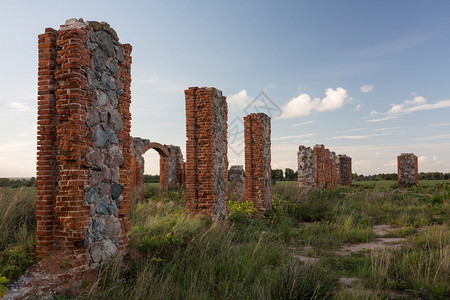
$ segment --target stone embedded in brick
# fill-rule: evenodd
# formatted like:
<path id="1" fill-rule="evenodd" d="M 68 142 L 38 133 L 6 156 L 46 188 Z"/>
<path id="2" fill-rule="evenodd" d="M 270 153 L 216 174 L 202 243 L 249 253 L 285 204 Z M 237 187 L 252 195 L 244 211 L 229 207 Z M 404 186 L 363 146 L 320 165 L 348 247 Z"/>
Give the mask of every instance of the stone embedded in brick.
<path id="1" fill-rule="evenodd" d="M 340 165 L 340 185 L 345 186 L 351 186 L 352 184 L 352 165 L 351 158 L 344 154 L 345 155 L 339 155 Z"/>
<path id="2" fill-rule="evenodd" d="M 315 189 L 315 170 L 314 149 L 300 145 L 297 154 L 298 176 L 298 183 L 300 188 L 309 189 Z"/>
<path id="3" fill-rule="evenodd" d="M 338 175 L 336 168 L 336 154 L 335 152 L 331 152 L 330 157 L 330 164 L 331 182 L 331 188 L 334 189 L 336 188 L 337 184 L 337 173 Z"/>
<path id="4" fill-rule="evenodd" d="M 37 228 L 36 233 L 37 244 L 36 251 L 38 257 L 43 257 L 56 250 L 71 253 L 76 265 L 99 264 L 113 256 L 125 252 L 129 241 L 127 233 L 129 226 L 126 216 L 129 206 L 129 182 L 128 171 L 131 163 L 129 134 L 131 117 L 129 108 L 131 100 L 130 91 L 131 46 L 120 44 L 114 31 L 105 23 L 87 22 L 71 19 L 57 31 L 49 28 L 39 38 L 38 91 L 38 127 L 36 209 Z"/>
<path id="5" fill-rule="evenodd" d="M 227 147 L 227 106 L 226 99 L 220 90 L 204 87 L 200 88 L 196 87 L 191 87 L 185 91 L 186 109 L 186 165 L 185 169 L 187 210 L 189 214 L 203 214 L 210 215 L 213 220 L 222 220 L 226 218 L 228 207 L 228 192 L 227 188 L 228 170 Z"/>
<path id="6" fill-rule="evenodd" d="M 235 165 L 231 166 L 228 173 L 229 177 L 229 181 L 231 185 L 238 189 L 243 189 L 245 185 L 245 174 L 244 169 L 242 165 Z"/>
<path id="7" fill-rule="evenodd" d="M 254 206 L 262 213 L 272 208 L 271 197 L 271 122 L 269 117 L 263 113 L 254 113 L 244 117 L 245 156 L 245 170 L 246 174 L 245 181 L 245 200 L 254 203 Z"/>
<path id="8" fill-rule="evenodd" d="M 412 185 L 416 185 L 419 183 L 418 176 L 418 158 L 412 153 L 402 153 L 397 157 L 398 169 L 398 187 L 406 187 Z"/>

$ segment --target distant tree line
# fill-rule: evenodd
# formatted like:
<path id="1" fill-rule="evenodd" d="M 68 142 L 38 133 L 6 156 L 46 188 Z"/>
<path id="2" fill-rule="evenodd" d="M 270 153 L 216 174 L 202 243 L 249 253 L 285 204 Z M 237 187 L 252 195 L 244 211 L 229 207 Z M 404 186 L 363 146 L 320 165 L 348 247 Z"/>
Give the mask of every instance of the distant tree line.
<path id="1" fill-rule="evenodd" d="M 397 180 L 397 173 L 382 174 L 368 175 L 363 175 L 355 173 L 354 174 L 353 172 L 352 177 L 354 181 L 369 181 L 390 180 Z M 445 180 L 450 179 L 450 173 L 432 172 L 420 172 L 419 175 L 419 180 Z"/>
<path id="2" fill-rule="evenodd" d="M 13 188 L 26 187 L 33 187 L 36 185 L 36 181 L 35 177 L 32 177 L 29 179 L 22 178 L 18 179 L 0 178 L 0 187 L 9 187 Z"/>
<path id="3" fill-rule="evenodd" d="M 144 183 L 159 183 L 160 176 L 158 175 L 144 175 Z"/>
<path id="4" fill-rule="evenodd" d="M 271 179 L 273 182 L 280 181 L 296 181 L 298 173 L 295 171 L 289 168 L 286 168 L 284 172 L 283 171 L 282 169 L 272 169 L 271 172 Z"/>

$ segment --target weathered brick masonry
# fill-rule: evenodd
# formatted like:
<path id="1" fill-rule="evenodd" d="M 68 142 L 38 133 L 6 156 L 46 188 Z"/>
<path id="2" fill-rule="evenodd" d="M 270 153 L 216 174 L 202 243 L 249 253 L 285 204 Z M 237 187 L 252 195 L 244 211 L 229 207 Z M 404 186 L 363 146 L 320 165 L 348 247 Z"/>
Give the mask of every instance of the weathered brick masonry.
<path id="1" fill-rule="evenodd" d="M 298 172 L 298 183 L 300 188 L 305 189 L 319 189 L 328 188 L 333 189 L 340 185 L 351 185 L 352 181 L 351 158 L 345 155 L 337 155 L 324 147 L 324 145 L 315 145 L 313 149 L 300 145 L 297 154 Z"/>
<path id="2" fill-rule="evenodd" d="M 326 184 L 325 177 L 325 161 L 324 154 L 325 150 L 324 145 L 315 145 L 314 147 L 314 151 L 315 173 L 315 185 L 316 189 L 321 189 L 325 188 Z"/>
<path id="3" fill-rule="evenodd" d="M 254 203 L 254 205 L 260 212 L 264 212 L 272 207 L 271 200 L 271 120 L 265 113 L 254 113 L 244 117 L 245 156 L 245 170 L 246 174 L 245 181 L 245 200 Z"/>
<path id="4" fill-rule="evenodd" d="M 406 187 L 410 185 L 416 185 L 419 183 L 418 176 L 418 158 L 412 153 L 402 153 L 397 157 L 398 169 L 398 187 Z"/>
<path id="5" fill-rule="evenodd" d="M 72 255 L 76 265 L 99 264 L 110 257 L 125 252 L 129 241 L 127 233 L 129 226 L 126 215 L 129 208 L 130 192 L 128 169 L 130 165 L 130 121 L 131 45 L 121 45 L 114 30 L 105 23 L 76 21 L 71 19 L 57 31 L 48 27 L 39 37 L 38 92 L 38 124 L 36 220 L 37 256 L 42 257 L 54 251 L 64 251 Z"/>
<path id="6" fill-rule="evenodd" d="M 227 141 L 227 106 L 226 99 L 220 90 L 204 87 L 200 88 L 196 87 L 191 87 L 185 91 L 186 107 L 186 133 L 187 137 L 186 146 L 186 189 L 187 209 L 189 213 L 194 214 L 202 213 L 211 216 L 213 220 L 221 220 L 225 219 L 228 209 L 228 192 L 227 188 L 228 176 Z"/>

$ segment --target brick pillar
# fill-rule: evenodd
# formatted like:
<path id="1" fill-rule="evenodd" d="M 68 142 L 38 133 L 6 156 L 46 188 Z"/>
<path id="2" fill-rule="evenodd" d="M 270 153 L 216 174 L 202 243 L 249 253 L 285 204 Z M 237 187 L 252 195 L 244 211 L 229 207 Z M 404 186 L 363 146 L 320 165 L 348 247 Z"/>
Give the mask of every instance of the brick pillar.
<path id="1" fill-rule="evenodd" d="M 160 188 L 161 190 L 165 190 L 167 191 L 169 187 L 169 157 L 165 157 L 161 155 L 160 158 L 160 175 L 159 173 L 160 179 Z"/>
<path id="2" fill-rule="evenodd" d="M 226 218 L 228 207 L 228 201 L 227 180 L 228 176 L 227 141 L 227 107 L 226 98 L 222 96 L 222 92 L 214 88 L 199 87 L 191 87 L 185 91 L 186 107 L 186 133 L 187 137 L 186 146 L 186 189 L 187 211 L 192 214 L 196 214 L 201 213 L 211 215 L 213 220 L 222 220 Z"/>
<path id="3" fill-rule="evenodd" d="M 329 149 L 324 149 L 324 164 L 325 182 L 325 187 L 327 188 L 331 188 L 331 162 L 330 157 L 331 159 L 331 153 Z"/>
<path id="4" fill-rule="evenodd" d="M 341 177 L 340 160 L 339 155 L 334 155 L 335 165 L 335 177 L 336 175 L 335 181 L 335 185 L 337 186 L 341 185 Z"/>
<path id="5" fill-rule="evenodd" d="M 335 152 L 331 152 L 330 159 L 330 164 L 331 182 L 331 188 L 334 189 L 335 189 L 337 185 L 336 181 L 337 181 L 336 161 L 336 156 Z"/>
<path id="6" fill-rule="evenodd" d="M 325 150 L 324 145 L 315 145 L 314 148 L 315 170 L 315 188 L 319 190 L 323 189 L 325 186 L 325 165 L 324 152 Z"/>
<path id="7" fill-rule="evenodd" d="M 128 243 L 127 233 L 129 226 L 126 216 L 129 206 L 130 133 L 131 125 L 131 115 L 129 109 L 131 100 L 130 89 L 131 46 L 120 44 L 114 30 L 106 23 L 84 22 L 72 19 L 67 21 L 59 30 L 47 29 L 45 33 L 39 36 L 38 133 L 37 186 L 36 208 L 37 222 L 37 256 L 42 257 L 57 249 L 67 253 L 74 259 L 74 266 L 100 263 L 113 256 L 124 252 Z"/>
<path id="8" fill-rule="evenodd" d="M 300 144 L 297 154 L 298 176 L 298 183 L 300 188 L 309 189 L 315 189 L 315 169 L 314 154 L 314 150 L 309 147 L 306 147 Z"/>
<path id="9" fill-rule="evenodd" d="M 271 124 L 270 119 L 265 113 L 254 113 L 244 117 L 245 154 L 245 200 L 254 203 L 255 207 L 262 213 L 271 208 Z"/>
<path id="10" fill-rule="evenodd" d="M 418 176 L 418 158 L 412 153 L 402 153 L 397 157 L 398 169 L 398 187 L 406 187 L 410 185 L 416 185 L 419 183 Z"/>
<path id="11" fill-rule="evenodd" d="M 167 162 L 166 172 L 167 180 L 167 186 L 169 189 L 183 186 L 183 167 L 184 161 L 180 146 L 168 145 L 164 145 L 168 152 L 169 152 L 169 156 Z"/>
<path id="12" fill-rule="evenodd" d="M 352 184 L 352 165 L 351 158 L 344 154 L 345 155 L 339 155 L 340 165 L 340 179 L 341 177 L 340 184 L 343 186 L 351 186 Z"/>
<path id="13" fill-rule="evenodd" d="M 55 80 L 54 76 L 56 65 L 56 51 L 57 31 L 48 27 L 43 34 L 39 35 L 38 40 L 39 57 L 38 64 L 38 110 L 37 133 L 38 137 L 37 146 L 37 166 L 36 189 L 36 218 L 37 222 L 36 233 L 36 238 L 37 242 L 36 249 L 37 256 L 41 257 L 53 250 L 54 244 L 54 227 L 56 224 L 56 216 L 53 210 L 56 194 L 55 184 L 57 180 L 56 153 L 56 113 Z"/>
<path id="14" fill-rule="evenodd" d="M 245 185 L 245 176 L 244 167 L 241 165 L 234 165 L 230 167 L 229 172 L 229 177 L 228 179 L 230 184 L 234 187 L 238 189 L 244 189 Z"/>

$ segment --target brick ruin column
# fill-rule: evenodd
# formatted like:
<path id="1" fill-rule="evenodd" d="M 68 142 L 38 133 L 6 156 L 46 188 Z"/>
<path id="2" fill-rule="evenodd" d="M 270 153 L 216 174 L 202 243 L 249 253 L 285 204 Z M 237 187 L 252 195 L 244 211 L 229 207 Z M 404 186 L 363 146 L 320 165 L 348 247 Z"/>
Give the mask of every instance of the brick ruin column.
<path id="1" fill-rule="evenodd" d="M 352 165 L 351 158 L 344 154 L 345 155 L 339 155 L 340 165 L 340 184 L 343 186 L 351 186 L 352 184 Z"/>
<path id="2" fill-rule="evenodd" d="M 334 154 L 335 174 L 335 185 L 336 187 L 341 185 L 341 181 L 340 160 L 339 155 Z"/>
<path id="3" fill-rule="evenodd" d="M 331 154 L 330 150 L 325 148 L 324 151 L 324 166 L 325 184 L 325 188 L 332 188 L 331 179 Z"/>
<path id="4" fill-rule="evenodd" d="M 234 165 L 230 167 L 229 172 L 229 181 L 231 185 L 238 189 L 243 189 L 245 185 L 245 174 L 244 169 L 242 165 Z"/>
<path id="5" fill-rule="evenodd" d="M 169 156 L 164 163 L 164 170 L 167 177 L 167 187 L 169 189 L 183 186 L 183 169 L 184 161 L 182 152 L 180 146 L 168 145 L 164 145 L 169 152 Z M 161 165 L 160 173 L 161 175 L 163 169 Z M 162 162 L 162 156 L 161 159 Z"/>
<path id="6" fill-rule="evenodd" d="M 271 122 L 269 117 L 263 113 L 254 113 L 244 117 L 245 156 L 245 170 L 246 174 L 245 181 L 245 200 L 253 203 L 258 210 L 263 213 L 272 207 L 271 200 Z"/>
<path id="7" fill-rule="evenodd" d="M 300 145 L 297 154 L 298 176 L 298 183 L 300 188 L 309 189 L 315 189 L 315 170 L 314 149 Z"/>
<path id="8" fill-rule="evenodd" d="M 325 176 L 325 161 L 324 154 L 325 150 L 324 145 L 320 144 L 314 146 L 314 151 L 315 179 L 315 188 L 319 190 L 323 189 L 324 188 L 326 183 Z"/>
<path id="9" fill-rule="evenodd" d="M 397 157 L 398 169 L 398 187 L 406 187 L 410 185 L 416 185 L 419 183 L 418 176 L 418 157 L 411 153 L 402 153 Z"/>
<path id="10" fill-rule="evenodd" d="M 226 99 L 220 90 L 204 87 L 200 88 L 196 87 L 191 87 L 185 91 L 186 107 L 186 133 L 187 137 L 186 146 L 186 189 L 187 211 L 192 214 L 196 214 L 200 213 L 212 216 L 212 220 L 222 220 L 226 217 L 228 209 L 228 195 L 227 186 L 228 170 L 227 147 L 227 106 Z"/>
<path id="11" fill-rule="evenodd" d="M 121 45 L 114 30 L 105 23 L 78 21 L 73 19 L 68 21 L 59 30 L 47 29 L 45 33 L 39 36 L 38 125 L 37 188 L 36 212 L 37 224 L 36 234 L 38 258 L 56 251 L 64 251 L 74 259 L 74 266 L 91 264 L 96 265 L 115 255 L 124 253 L 129 242 L 127 233 L 129 226 L 126 216 L 130 203 L 129 169 L 131 160 L 130 145 L 131 116 L 129 108 L 131 100 L 130 92 L 131 76 L 131 45 Z"/>
<path id="12" fill-rule="evenodd" d="M 37 256 L 41 257 L 53 250 L 54 242 L 54 227 L 56 224 L 56 216 L 53 210 L 56 194 L 55 184 L 57 180 L 56 151 L 56 116 L 55 76 L 57 50 L 56 46 L 57 38 L 57 31 L 48 27 L 43 34 L 39 35 L 38 47 L 39 51 L 38 68 L 38 110 L 37 133 L 38 137 L 37 148 L 37 167 L 36 190 L 36 218 L 37 222 L 36 235 L 37 242 L 36 249 Z"/>
<path id="13" fill-rule="evenodd" d="M 335 189 L 336 187 L 336 174 L 335 157 L 335 152 L 331 152 L 330 150 L 329 160 L 330 168 L 330 187 L 331 189 Z"/>

